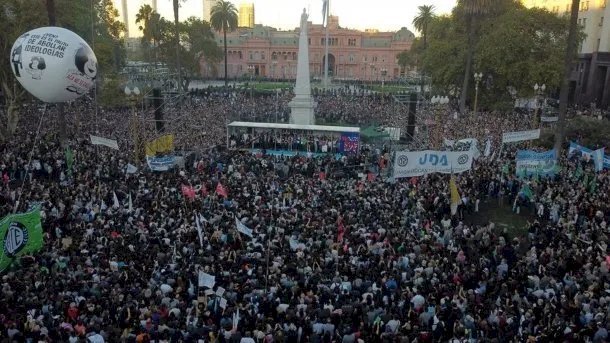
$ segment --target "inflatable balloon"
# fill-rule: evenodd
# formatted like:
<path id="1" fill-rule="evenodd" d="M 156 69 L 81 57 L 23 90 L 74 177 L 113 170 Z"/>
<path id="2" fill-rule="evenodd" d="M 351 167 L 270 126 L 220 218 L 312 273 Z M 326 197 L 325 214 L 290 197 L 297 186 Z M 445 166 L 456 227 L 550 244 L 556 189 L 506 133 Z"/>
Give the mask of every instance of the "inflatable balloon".
<path id="1" fill-rule="evenodd" d="M 83 39 L 73 32 L 59 27 L 42 27 L 30 31 L 20 36 L 13 45 L 10 56 L 10 65 L 16 78 L 23 87 L 34 96 L 43 101 L 53 103 L 73 100 L 88 92 L 94 84 L 97 73 L 97 60 L 92 49 Z"/>

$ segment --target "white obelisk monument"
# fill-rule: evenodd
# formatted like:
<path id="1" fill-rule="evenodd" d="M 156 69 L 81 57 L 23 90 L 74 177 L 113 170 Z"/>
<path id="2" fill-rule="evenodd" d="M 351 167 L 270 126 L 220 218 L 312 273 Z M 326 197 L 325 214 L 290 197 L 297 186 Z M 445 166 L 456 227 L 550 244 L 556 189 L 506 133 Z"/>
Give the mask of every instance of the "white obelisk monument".
<path id="1" fill-rule="evenodd" d="M 295 96 L 289 104 L 291 109 L 290 124 L 309 125 L 315 125 L 314 110 L 316 105 L 312 98 L 311 92 L 309 66 L 308 43 L 308 16 L 304 8 L 301 18 L 297 67 L 297 71 L 296 84 L 294 90 Z"/>

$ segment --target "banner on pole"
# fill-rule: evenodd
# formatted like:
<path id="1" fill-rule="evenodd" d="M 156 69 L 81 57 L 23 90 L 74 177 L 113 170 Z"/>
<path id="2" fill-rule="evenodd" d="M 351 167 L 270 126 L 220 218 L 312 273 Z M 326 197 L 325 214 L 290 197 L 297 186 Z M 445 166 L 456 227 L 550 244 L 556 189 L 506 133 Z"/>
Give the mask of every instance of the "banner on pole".
<path id="1" fill-rule="evenodd" d="M 531 176 L 536 175 L 542 177 L 550 177 L 555 175 L 557 163 L 557 154 L 555 149 L 544 152 L 537 152 L 529 150 L 518 150 L 516 156 L 516 172 L 518 176 Z"/>
<path id="2" fill-rule="evenodd" d="M 92 144 L 95 145 L 101 145 L 117 150 L 119 149 L 118 144 L 119 143 L 115 140 L 105 138 L 93 135 L 90 135 L 90 139 Z"/>
<path id="3" fill-rule="evenodd" d="M 524 141 L 529 140 L 539 139 L 540 135 L 540 128 L 535 130 L 508 132 L 503 133 L 502 143 L 508 143 Z"/>
<path id="4" fill-rule="evenodd" d="M 148 155 L 146 159 L 149 167 L 152 171 L 167 171 L 171 169 L 176 163 L 176 157 L 171 155 L 170 156 L 158 157 L 148 157 Z"/>
<path id="5" fill-rule="evenodd" d="M 557 122 L 559 119 L 559 117 L 557 116 L 541 116 L 540 118 L 541 122 Z"/>
<path id="6" fill-rule="evenodd" d="M 460 173 L 472 169 L 473 155 L 473 151 L 457 152 L 424 150 L 426 151 L 405 152 L 396 152 L 394 166 L 394 177 L 396 178 L 420 176 L 432 173 L 441 173 L 445 174 L 454 173 Z"/>

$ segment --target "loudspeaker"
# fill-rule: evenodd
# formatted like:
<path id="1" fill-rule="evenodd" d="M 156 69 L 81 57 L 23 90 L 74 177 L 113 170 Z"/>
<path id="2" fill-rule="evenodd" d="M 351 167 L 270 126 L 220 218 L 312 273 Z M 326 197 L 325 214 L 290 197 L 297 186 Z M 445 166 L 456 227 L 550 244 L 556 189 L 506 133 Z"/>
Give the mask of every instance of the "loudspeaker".
<path id="1" fill-rule="evenodd" d="M 417 102 L 418 100 L 417 93 L 412 93 L 410 94 L 408 110 L 407 125 L 407 131 L 408 135 L 407 138 L 410 142 L 411 141 L 413 136 L 414 136 L 416 121 Z"/>
<path id="2" fill-rule="evenodd" d="M 164 130 L 163 104 L 163 100 L 160 89 L 154 88 L 152 93 L 153 97 L 154 115 L 156 131 L 159 132 L 163 132 Z"/>

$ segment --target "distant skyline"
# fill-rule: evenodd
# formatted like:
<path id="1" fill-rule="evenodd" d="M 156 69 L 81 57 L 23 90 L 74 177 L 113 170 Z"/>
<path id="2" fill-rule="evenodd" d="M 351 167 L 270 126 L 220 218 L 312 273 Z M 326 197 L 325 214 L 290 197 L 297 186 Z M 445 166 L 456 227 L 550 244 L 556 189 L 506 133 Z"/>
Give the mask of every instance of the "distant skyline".
<path id="1" fill-rule="evenodd" d="M 401 27 L 405 27 L 417 34 L 411 22 L 418 12 L 417 7 L 423 5 L 435 5 L 437 15 L 449 14 L 458 0 L 381 0 L 356 2 L 352 0 L 330 0 L 330 13 L 339 17 L 339 23 L 342 27 L 361 30 L 370 29 L 377 29 L 381 31 L 398 31 Z M 241 2 L 250 2 L 254 3 L 256 14 L 256 24 L 261 24 L 283 30 L 292 30 L 298 26 L 303 8 L 307 9 L 310 15 L 310 21 L 319 25 L 322 21 L 322 0 L 230 0 L 238 9 Z M 202 19 L 203 11 L 203 0 L 187 0 L 181 3 L 180 14 L 180 21 L 192 16 Z M 152 0 L 128 0 L 129 26 L 131 36 L 137 36 L 141 35 L 135 23 L 135 16 L 142 4 L 152 4 Z M 168 20 L 173 20 L 173 13 L 172 0 L 157 0 L 158 12 Z M 116 8 L 121 12 L 121 0 L 114 0 Z M 368 3 L 373 6 L 361 6 Z"/>

